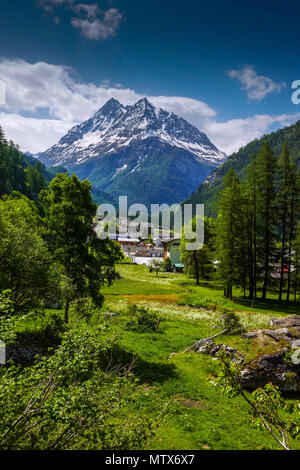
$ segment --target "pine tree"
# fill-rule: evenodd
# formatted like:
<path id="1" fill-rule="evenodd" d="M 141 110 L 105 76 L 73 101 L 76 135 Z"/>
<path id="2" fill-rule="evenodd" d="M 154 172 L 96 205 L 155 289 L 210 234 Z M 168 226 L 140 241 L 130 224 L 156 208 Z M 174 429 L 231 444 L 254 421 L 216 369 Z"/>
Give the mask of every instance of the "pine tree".
<path id="1" fill-rule="evenodd" d="M 282 298 L 284 279 L 284 274 L 286 267 L 286 248 L 287 230 L 289 211 L 289 205 L 290 193 L 291 187 L 289 186 L 290 178 L 290 154 L 286 140 L 279 160 L 279 199 L 280 228 L 282 232 L 281 237 L 281 250 L 280 254 L 281 262 L 280 278 L 279 295 L 279 299 L 281 302 Z"/>
<path id="2" fill-rule="evenodd" d="M 262 293 L 262 300 L 266 299 L 267 292 L 271 271 L 271 263 L 275 253 L 276 227 L 277 210 L 276 199 L 276 184 L 277 160 L 267 141 L 263 146 L 257 157 L 257 191 L 258 199 L 257 203 L 258 213 L 258 232 L 260 236 L 260 259 L 262 259 L 263 282 Z"/>
<path id="3" fill-rule="evenodd" d="M 257 296 L 257 279 L 258 275 L 257 258 L 257 161 L 256 156 L 254 153 L 251 157 L 251 162 L 248 166 L 246 171 L 247 173 L 244 191 L 245 197 L 246 222 L 247 226 L 248 256 L 248 265 L 249 287 L 249 298 L 252 299 Z"/>
<path id="4" fill-rule="evenodd" d="M 297 170 L 294 158 L 291 154 L 290 157 L 290 161 L 289 165 L 290 169 L 289 176 L 289 207 L 287 225 L 288 235 L 287 233 L 288 241 L 287 239 L 288 249 L 288 271 L 287 294 L 287 302 L 289 301 L 291 286 L 291 271 L 293 259 L 293 247 L 295 251 L 296 249 L 294 245 L 297 233 L 297 223 L 299 218 L 300 212 L 300 176 Z"/>
<path id="5" fill-rule="evenodd" d="M 217 223 L 217 257 L 219 261 L 218 272 L 219 277 L 224 281 L 224 294 L 230 299 L 232 299 L 232 290 L 234 285 L 244 285 L 244 264 L 243 260 L 245 244 L 244 246 L 245 223 L 243 199 L 241 185 L 234 170 L 230 169 L 227 174 L 224 181 L 225 187 L 220 196 L 219 203 L 219 209 Z"/>
<path id="6" fill-rule="evenodd" d="M 209 279 L 210 276 L 213 270 L 213 256 L 215 236 L 215 223 L 214 219 L 204 217 L 204 246 L 199 250 L 186 250 L 186 241 L 185 236 L 183 236 L 180 249 L 181 249 L 181 258 L 187 272 L 196 279 L 196 284 L 200 285 L 200 279 Z M 192 222 L 192 227 L 194 231 L 196 227 L 196 219 L 194 218 Z"/>
<path id="7" fill-rule="evenodd" d="M 296 232 L 293 249 L 294 247 L 294 257 L 293 255 L 294 269 L 293 277 L 294 283 L 294 300 L 296 303 L 297 297 L 298 292 L 299 294 L 300 282 L 300 225 L 297 226 Z M 289 295 L 289 290 L 288 293 Z"/>

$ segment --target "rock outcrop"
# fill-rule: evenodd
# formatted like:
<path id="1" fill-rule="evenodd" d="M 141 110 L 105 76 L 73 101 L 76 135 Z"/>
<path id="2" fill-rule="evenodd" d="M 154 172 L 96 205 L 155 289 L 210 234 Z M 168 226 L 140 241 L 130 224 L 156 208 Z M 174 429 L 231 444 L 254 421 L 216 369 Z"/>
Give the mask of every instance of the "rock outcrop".
<path id="1" fill-rule="evenodd" d="M 219 352 L 223 351 L 230 355 L 231 355 L 233 361 L 242 362 L 244 361 L 244 356 L 238 351 L 233 348 L 228 346 L 224 344 L 216 344 L 213 340 L 207 339 L 205 339 L 201 341 L 200 340 L 199 345 L 195 351 L 196 352 L 200 354 L 205 354 L 209 355 L 213 357 L 216 357 Z"/>
<path id="2" fill-rule="evenodd" d="M 288 392 L 293 391 L 300 392 L 300 316 L 294 315 L 289 317 L 281 319 L 275 318 L 271 319 L 270 326 L 274 329 L 260 329 L 244 334 L 246 338 L 257 341 L 261 349 L 266 351 L 272 349 L 272 352 L 260 355 L 245 366 L 241 373 L 242 378 L 242 382 L 245 388 L 252 390 L 270 383 L 278 386 L 281 391 Z"/>
<path id="3" fill-rule="evenodd" d="M 258 351 L 257 356 L 252 360 L 247 363 L 242 353 L 224 344 L 217 344 L 210 338 L 201 340 L 193 345 L 192 348 L 196 353 L 205 354 L 215 357 L 221 350 L 231 355 L 232 360 L 242 364 L 242 369 L 241 373 L 242 383 L 245 389 L 254 390 L 267 384 L 272 383 L 284 392 L 300 392 L 300 316 L 295 315 L 285 318 L 274 318 L 270 320 L 270 328 L 251 331 L 242 335 L 250 340 L 254 349 Z"/>

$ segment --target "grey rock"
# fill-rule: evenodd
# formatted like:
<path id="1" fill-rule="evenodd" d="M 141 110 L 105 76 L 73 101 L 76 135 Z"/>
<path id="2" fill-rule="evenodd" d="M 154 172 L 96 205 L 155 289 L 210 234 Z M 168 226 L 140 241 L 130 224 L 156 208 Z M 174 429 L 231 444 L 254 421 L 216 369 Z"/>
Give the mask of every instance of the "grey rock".
<path id="1" fill-rule="evenodd" d="M 270 321 L 270 326 L 275 327 L 299 327 L 300 329 L 300 315 L 291 315 L 291 316 L 283 318 L 272 318 Z"/>
<path id="2" fill-rule="evenodd" d="M 210 340 L 205 340 L 205 339 L 201 341 L 201 345 L 196 350 L 197 353 L 202 354 L 206 354 L 211 356 L 215 358 L 220 351 L 224 351 L 232 356 L 232 360 L 240 362 L 243 362 L 244 358 L 242 354 L 233 348 L 223 344 L 216 344 L 214 341 Z"/>
<path id="3" fill-rule="evenodd" d="M 105 318 L 109 318 L 118 317 L 119 315 L 118 313 L 108 312 L 104 312 L 103 315 Z"/>
<path id="4" fill-rule="evenodd" d="M 270 324 L 274 329 L 260 329 L 244 334 L 245 338 L 252 339 L 257 338 L 261 340 L 261 346 L 273 344 L 278 351 L 270 354 L 263 354 L 250 363 L 246 364 L 241 373 L 242 383 L 245 388 L 251 390 L 264 386 L 269 383 L 273 383 L 274 385 L 278 386 L 281 391 L 288 392 L 292 391 L 296 392 L 300 392 L 300 365 L 298 359 L 298 349 L 300 352 L 300 316 L 294 315 L 288 317 L 279 319 L 275 318 L 271 319 Z"/>

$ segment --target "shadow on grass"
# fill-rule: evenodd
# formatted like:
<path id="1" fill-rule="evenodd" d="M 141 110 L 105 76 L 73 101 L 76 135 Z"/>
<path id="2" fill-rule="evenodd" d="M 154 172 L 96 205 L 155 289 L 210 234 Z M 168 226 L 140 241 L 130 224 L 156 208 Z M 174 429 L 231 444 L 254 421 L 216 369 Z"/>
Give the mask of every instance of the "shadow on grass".
<path id="1" fill-rule="evenodd" d="M 121 364 L 119 365 L 127 366 L 134 362 L 134 367 L 133 372 L 136 377 L 142 382 L 146 382 L 151 385 L 157 383 L 161 384 L 170 379 L 177 377 L 177 373 L 176 368 L 174 364 L 169 364 L 165 362 L 153 362 L 145 360 L 129 351 L 128 351 L 121 347 L 117 344 L 115 344 L 112 349 L 110 359 L 113 364 Z"/>
<path id="2" fill-rule="evenodd" d="M 54 352 L 58 348 L 61 343 L 62 335 L 62 331 L 61 331 L 48 325 L 36 331 L 25 331 L 17 333 L 16 340 L 13 344 L 8 344 L 6 350 L 7 360 L 11 360 L 16 364 L 27 366 L 33 364 L 37 358 L 41 358 L 43 356 L 48 356 Z M 49 348 L 51 348 L 51 352 L 49 354 Z"/>
<path id="3" fill-rule="evenodd" d="M 300 315 L 300 302 L 291 302 L 287 303 L 285 300 L 281 302 L 277 300 L 271 299 L 263 301 L 259 299 L 255 299 L 252 305 L 252 300 L 246 298 L 240 297 L 234 297 L 233 301 L 237 304 L 244 306 L 250 309 L 253 308 L 267 311 L 271 311 L 280 313 L 284 313 L 292 315 L 292 314 L 296 314 Z"/>

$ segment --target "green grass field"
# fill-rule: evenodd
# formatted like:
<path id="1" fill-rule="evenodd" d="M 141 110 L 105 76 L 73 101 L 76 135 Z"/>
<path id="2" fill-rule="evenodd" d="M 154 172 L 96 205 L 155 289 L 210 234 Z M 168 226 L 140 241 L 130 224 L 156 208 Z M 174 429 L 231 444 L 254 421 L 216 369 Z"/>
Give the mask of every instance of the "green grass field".
<path id="1" fill-rule="evenodd" d="M 93 316 L 86 328 L 93 328 L 99 321 L 103 323 L 103 312 L 117 312 L 120 316 L 109 319 L 110 328 L 102 335 L 118 334 L 118 339 L 114 351 L 117 363 L 129 364 L 134 357 L 136 361 L 134 372 L 144 389 L 144 406 L 157 415 L 158 411 L 167 409 L 167 414 L 158 419 L 159 424 L 153 437 L 148 443 L 147 448 L 155 450 L 212 450 L 281 449 L 266 431 L 258 430 L 251 425 L 248 405 L 239 397 L 230 399 L 208 383 L 207 378 L 218 371 L 218 363 L 209 356 L 199 355 L 192 352 L 183 354 L 182 351 L 198 340 L 216 332 L 217 311 L 218 307 L 227 306 L 236 310 L 243 327 L 248 330 L 269 326 L 270 317 L 299 313 L 299 303 L 287 307 L 273 299 L 264 304 L 256 301 L 253 306 L 243 299 L 241 292 L 235 290 L 233 303 L 224 299 L 222 287 L 212 283 L 204 283 L 198 287 L 185 274 L 161 273 L 157 276 L 144 266 L 126 265 L 118 265 L 121 278 L 112 286 L 102 290 L 105 297 L 105 303 L 101 311 Z M 142 333 L 125 329 L 129 320 L 128 311 L 129 303 L 147 307 L 162 319 L 158 332 Z M 229 336 L 219 336 L 216 341 L 231 345 L 244 353 L 250 359 L 260 352 L 247 340 L 238 334 Z M 53 313 L 64 315 L 62 312 L 48 310 L 42 319 L 38 316 L 20 326 L 20 331 L 34 331 L 46 325 Z M 206 299 L 217 307 L 211 308 L 199 308 L 184 303 L 183 299 L 199 301 Z M 292 448 L 300 448 L 300 441 L 292 443 Z M 139 411 L 128 409 L 128 417 Z M 76 326 L 77 319 L 71 315 L 71 322 Z"/>
<path id="2" fill-rule="evenodd" d="M 161 316 L 162 320 L 159 333 L 138 333 L 124 330 L 118 344 L 123 355 L 129 360 L 130 356 L 138 356 L 135 372 L 144 384 L 150 406 L 160 400 L 162 404 L 169 402 L 170 412 L 167 418 L 159 427 L 155 437 L 149 444 L 149 449 L 177 449 L 181 450 L 212 449 L 278 449 L 277 445 L 267 432 L 255 430 L 250 424 L 249 410 L 241 398 L 229 399 L 211 386 L 207 381 L 207 377 L 217 371 L 217 363 L 212 358 L 192 353 L 181 354 L 183 350 L 194 342 L 215 332 L 214 328 L 216 312 L 208 309 L 201 309 L 182 304 L 181 298 L 187 296 L 198 299 L 205 298 L 234 309 L 238 312 L 242 324 L 247 330 L 268 326 L 271 317 L 295 313 L 299 313 L 299 304 L 293 304 L 287 308 L 273 299 L 264 304 L 256 301 L 253 306 L 243 299 L 240 291 L 234 291 L 234 302 L 224 300 L 222 286 L 205 283 L 198 287 L 184 274 L 160 273 L 158 277 L 144 266 L 122 265 L 118 270 L 122 278 L 111 287 L 104 290 L 105 298 L 105 310 L 119 312 L 121 317 L 111 320 L 121 330 L 128 320 L 126 310 L 129 302 L 146 306 Z M 231 345 L 251 356 L 256 354 L 249 342 L 239 335 L 218 337 L 218 341 Z M 299 443 L 293 446 L 300 447 Z"/>

